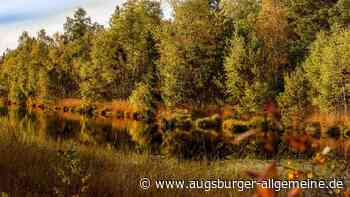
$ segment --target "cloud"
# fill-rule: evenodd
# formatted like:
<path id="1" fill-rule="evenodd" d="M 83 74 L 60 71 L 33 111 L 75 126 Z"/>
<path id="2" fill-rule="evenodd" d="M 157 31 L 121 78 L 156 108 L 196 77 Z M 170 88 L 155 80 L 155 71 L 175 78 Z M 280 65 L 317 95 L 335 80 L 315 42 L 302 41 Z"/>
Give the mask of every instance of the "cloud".
<path id="1" fill-rule="evenodd" d="M 62 0 L 58 1 L 46 0 L 3 0 L 0 4 L 0 55 L 8 48 L 13 50 L 17 45 L 17 40 L 23 31 L 27 31 L 30 35 L 34 35 L 42 29 L 45 29 L 48 34 L 52 34 L 56 32 L 62 32 L 64 23 L 67 16 L 72 16 L 77 8 L 81 7 L 85 9 L 93 21 L 103 25 L 107 25 L 109 20 L 117 5 L 123 4 L 127 0 Z M 170 18 L 171 8 L 164 2 L 162 6 L 165 18 Z M 159 1 L 168 2 L 165 0 L 161 0 Z"/>
<path id="2" fill-rule="evenodd" d="M 89 16 L 91 16 L 92 20 L 104 25 L 108 23 L 108 21 L 116 6 L 121 4 L 126 0 L 77 0 L 73 1 L 63 0 L 59 1 L 41 0 L 12 0 L 1 4 L 0 5 L 0 53 L 4 52 L 7 48 L 14 49 L 17 45 L 17 40 L 23 31 L 28 31 L 31 35 L 35 35 L 39 30 L 44 29 L 50 34 L 63 30 L 63 25 L 67 16 L 72 16 L 74 12 L 78 7 L 82 7 L 87 11 Z"/>

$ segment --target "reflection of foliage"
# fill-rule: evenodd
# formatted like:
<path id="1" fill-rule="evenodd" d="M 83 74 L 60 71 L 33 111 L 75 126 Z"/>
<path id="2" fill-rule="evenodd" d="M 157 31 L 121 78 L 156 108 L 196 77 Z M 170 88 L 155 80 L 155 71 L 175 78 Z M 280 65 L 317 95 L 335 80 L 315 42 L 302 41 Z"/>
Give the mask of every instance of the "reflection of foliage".
<path id="1" fill-rule="evenodd" d="M 91 175 L 86 173 L 81 164 L 80 160 L 77 156 L 77 153 L 73 144 L 67 151 L 59 152 L 59 160 L 55 169 L 56 175 L 60 182 L 54 189 L 55 193 L 59 196 L 78 196 L 81 194 L 86 192 L 88 188 L 88 182 Z"/>
<path id="2" fill-rule="evenodd" d="M 79 122 L 63 119 L 62 119 L 55 117 L 47 120 L 49 121 L 47 124 L 47 131 L 50 136 L 56 139 L 60 139 L 61 138 L 66 139 L 70 139 L 76 137 L 79 133 L 81 126 Z"/>
<path id="3" fill-rule="evenodd" d="M 216 114 L 217 115 L 210 116 L 212 117 L 202 118 L 197 120 L 196 123 L 197 128 L 202 129 L 218 129 L 220 128 L 222 123 L 221 122 L 220 116 Z"/>
<path id="4" fill-rule="evenodd" d="M 159 151 L 159 146 L 161 145 L 162 141 L 162 136 L 158 131 L 158 127 L 157 125 L 147 124 L 143 122 L 134 122 L 129 129 L 133 140 L 137 143 L 139 149 L 142 150 L 151 150 L 152 152 L 157 151 Z"/>
<path id="5" fill-rule="evenodd" d="M 208 160 L 214 159 L 223 158 L 231 153 L 231 145 L 227 144 L 218 136 L 216 132 L 197 130 L 190 131 L 175 130 L 174 132 L 168 133 L 164 140 L 163 145 L 167 154 L 175 156 L 186 159 L 210 159 Z"/>

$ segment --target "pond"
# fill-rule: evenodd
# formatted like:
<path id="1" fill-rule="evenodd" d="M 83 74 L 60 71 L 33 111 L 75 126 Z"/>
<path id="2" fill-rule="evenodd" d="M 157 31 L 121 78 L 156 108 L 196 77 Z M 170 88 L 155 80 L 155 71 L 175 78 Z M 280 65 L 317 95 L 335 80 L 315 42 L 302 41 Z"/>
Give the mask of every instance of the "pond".
<path id="1" fill-rule="evenodd" d="M 249 156 L 265 159 L 277 159 L 285 157 L 302 158 L 311 158 L 314 153 L 321 151 L 326 147 L 329 147 L 337 157 L 342 158 L 347 157 L 350 151 L 350 139 L 345 136 L 337 134 L 304 133 L 286 132 L 281 133 L 277 132 L 257 132 L 244 138 L 243 140 L 238 143 L 234 140 L 240 138 L 242 134 L 228 135 L 223 128 L 211 129 L 184 128 L 180 129 L 174 128 L 167 128 L 159 125 L 158 121 L 150 122 L 100 117 L 88 117 L 77 114 L 62 112 L 54 112 L 30 111 L 25 109 L 15 108 L 0 108 L 0 126 L 7 121 L 18 126 L 17 128 L 22 128 L 23 132 L 28 132 L 27 136 L 44 141 L 67 142 L 67 141 L 90 146 L 100 146 L 112 148 L 121 151 L 146 152 L 150 154 L 164 155 L 168 155 L 186 159 L 221 159 L 229 157 L 243 158 Z"/>

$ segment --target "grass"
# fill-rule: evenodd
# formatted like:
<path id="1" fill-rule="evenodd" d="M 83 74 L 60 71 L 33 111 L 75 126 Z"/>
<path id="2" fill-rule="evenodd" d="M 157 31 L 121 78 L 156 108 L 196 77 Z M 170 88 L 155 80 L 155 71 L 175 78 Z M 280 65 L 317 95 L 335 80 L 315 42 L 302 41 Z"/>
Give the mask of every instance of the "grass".
<path id="1" fill-rule="evenodd" d="M 153 180 L 167 180 L 171 179 L 182 180 L 217 180 L 215 179 L 227 180 L 248 179 L 244 171 L 253 170 L 260 171 L 266 167 L 272 161 L 251 159 L 233 159 L 225 161 L 207 162 L 181 161 L 174 159 L 166 159 L 156 156 L 141 154 L 118 152 L 105 148 L 93 148 L 81 146 L 77 146 L 78 157 L 82 164 L 84 173 L 91 175 L 87 183 L 88 189 L 78 196 L 252 196 L 253 190 L 242 192 L 234 190 L 213 190 L 209 192 L 205 192 L 202 190 L 165 190 L 161 191 L 157 190 L 153 187 L 147 191 L 141 190 L 138 185 L 141 178 L 147 177 Z M 0 147 L 0 153 L 1 157 L 0 164 L 0 191 L 6 192 L 12 196 L 56 196 L 53 189 L 61 183 L 59 179 L 56 175 L 54 168 L 58 162 L 57 150 L 68 148 L 68 144 L 60 144 L 48 142 L 43 145 L 34 143 L 12 142 L 3 143 L 3 137 Z M 311 167 L 306 165 L 302 166 L 302 161 L 296 163 L 306 169 Z M 279 197 L 287 194 L 280 193 Z M 281 161 L 281 163 L 287 163 L 287 161 Z"/>
<path id="2" fill-rule="evenodd" d="M 138 154 L 130 152 L 117 152 L 107 147 L 76 145 L 77 160 L 81 163 L 81 177 L 87 175 L 91 175 L 87 182 L 87 188 L 86 192 L 80 194 L 80 196 L 189 196 L 200 196 L 206 194 L 199 191 L 176 191 L 168 190 L 166 193 L 157 191 L 153 189 L 147 192 L 139 189 L 138 184 L 139 179 L 143 177 L 148 177 L 153 180 L 158 179 L 182 179 L 211 178 L 215 177 L 220 178 L 238 178 L 244 176 L 242 169 L 249 169 L 254 166 L 257 169 L 261 168 L 269 162 L 261 162 L 258 166 L 256 161 L 250 161 L 251 165 L 247 165 L 247 161 L 243 161 L 237 160 L 233 166 L 232 162 L 217 162 L 209 164 L 205 161 L 199 162 L 183 161 L 144 154 Z M 43 140 L 34 128 L 15 123 L 2 118 L 0 130 L 0 153 L 1 157 L 0 164 L 0 191 L 8 193 L 11 196 L 55 196 L 54 188 L 58 187 L 62 182 L 55 169 L 59 166 L 62 158 L 58 153 L 65 150 L 69 150 L 71 142 L 57 142 L 49 140 Z"/>
<path id="3" fill-rule="evenodd" d="M 140 190 L 139 185 L 139 179 L 146 177 L 155 180 L 194 180 L 198 179 L 213 180 L 217 179 L 228 180 L 248 179 L 246 171 L 262 171 L 273 161 L 267 160 L 261 160 L 249 157 L 240 159 L 236 158 L 230 158 L 226 160 L 210 161 L 203 160 L 199 161 L 180 160 L 172 158 L 128 151 L 117 151 L 107 146 L 102 146 L 75 144 L 76 157 L 70 159 L 69 166 L 75 166 L 73 171 L 65 171 L 64 175 L 58 173 L 57 169 L 65 169 L 62 154 L 70 151 L 72 141 L 54 141 L 49 139 L 33 126 L 16 122 L 4 117 L 0 119 L 0 193 L 5 192 L 13 196 L 57 196 L 55 189 L 59 188 L 73 191 L 80 196 L 252 196 L 253 191 L 240 192 L 236 190 L 214 190 L 208 193 L 201 190 L 157 190 L 153 187 L 148 191 Z M 318 172 L 325 173 L 324 178 L 333 172 L 324 166 L 318 167 L 313 164 L 311 160 L 293 160 L 293 167 L 308 170 L 318 168 Z M 280 178 L 286 178 L 289 172 L 280 166 L 291 162 L 288 159 L 278 160 Z M 84 179 L 85 190 L 77 193 L 83 187 L 78 183 Z M 329 165 L 339 166 L 338 161 L 334 160 Z M 72 183 L 66 183 L 63 179 L 67 176 Z M 279 196 L 285 196 L 287 193 L 280 193 Z M 312 193 L 304 196 L 315 196 Z M 115 125 L 121 125 L 117 121 Z M 136 125 L 132 121 L 130 125 Z"/>
<path id="4" fill-rule="evenodd" d="M 86 184 L 87 188 L 85 192 L 80 193 L 79 196 L 234 196 L 241 195 L 242 193 L 238 191 L 219 191 L 205 192 L 202 190 L 175 190 L 157 191 L 154 187 L 147 191 L 140 190 L 138 184 L 140 178 L 147 177 L 153 180 L 176 179 L 185 180 L 206 179 L 210 180 L 219 178 L 222 180 L 228 180 L 246 178 L 245 170 L 261 170 L 271 162 L 251 159 L 237 159 L 211 162 L 207 161 L 188 161 L 169 158 L 164 158 L 160 156 L 153 156 L 146 153 L 140 154 L 129 152 L 119 152 L 107 147 L 76 145 L 77 158 L 73 162 L 79 161 L 81 165 L 79 172 L 78 177 L 83 178 L 89 176 Z M 0 192 L 5 192 L 12 196 L 55 196 L 54 189 L 62 185 L 62 177 L 57 173 L 56 168 L 62 168 L 62 156 L 58 153 L 68 150 L 72 142 L 67 141 L 59 142 L 41 138 L 39 133 L 30 126 L 9 121 L 7 118 L 1 118 L 0 137 Z M 255 191 L 250 191 L 243 194 L 246 195 L 250 195 Z M 70 185 L 62 186 L 68 188 Z"/>
<path id="5" fill-rule="evenodd" d="M 153 189 L 147 192 L 138 188 L 138 180 L 143 177 L 148 177 L 153 180 L 158 179 L 182 179 L 219 178 L 224 179 L 244 177 L 243 170 L 253 167 L 257 169 L 261 168 L 268 163 L 249 160 L 249 164 L 243 160 L 237 160 L 233 166 L 232 161 L 228 162 L 217 162 L 209 165 L 206 161 L 198 162 L 180 161 L 173 159 L 164 159 L 160 157 L 143 154 L 116 152 L 107 148 L 97 147 L 93 148 L 78 145 L 77 148 L 77 154 L 85 173 L 92 176 L 88 181 L 88 190 L 80 196 L 184 196 L 200 196 L 206 194 L 198 191 L 189 192 L 187 191 L 173 191 L 169 190 L 164 194 Z M 12 196 L 52 196 L 55 194 L 53 189 L 62 183 L 54 170 L 60 158 L 58 155 L 58 150 L 65 150 L 69 148 L 69 143 L 44 142 L 44 144 L 40 144 L 34 141 L 26 142 L 14 136 L 9 136 L 5 137 L 3 133 L 1 137 L 0 153 L 1 157 L 0 164 L 0 190 L 8 193 Z"/>

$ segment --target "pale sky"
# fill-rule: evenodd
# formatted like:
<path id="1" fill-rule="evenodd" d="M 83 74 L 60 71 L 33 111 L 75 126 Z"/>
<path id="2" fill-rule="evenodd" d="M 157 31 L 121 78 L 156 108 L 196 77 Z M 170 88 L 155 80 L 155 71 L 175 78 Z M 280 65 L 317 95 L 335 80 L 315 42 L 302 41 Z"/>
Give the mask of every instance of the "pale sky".
<path id="1" fill-rule="evenodd" d="M 121 5 L 126 0 L 50 0 L 1 0 L 0 5 L 0 55 L 8 48 L 12 49 L 17 46 L 17 40 L 23 31 L 28 31 L 31 35 L 35 35 L 39 30 L 44 29 L 50 34 L 63 30 L 63 25 L 67 16 L 72 16 L 75 10 L 79 7 L 84 8 L 93 21 L 105 25 L 108 23 L 109 19 L 117 5 Z"/>

